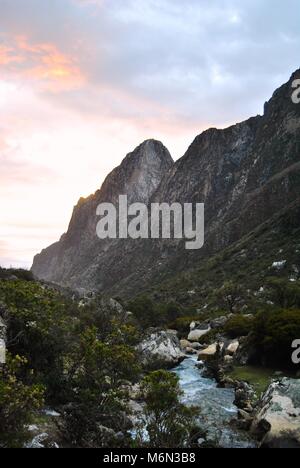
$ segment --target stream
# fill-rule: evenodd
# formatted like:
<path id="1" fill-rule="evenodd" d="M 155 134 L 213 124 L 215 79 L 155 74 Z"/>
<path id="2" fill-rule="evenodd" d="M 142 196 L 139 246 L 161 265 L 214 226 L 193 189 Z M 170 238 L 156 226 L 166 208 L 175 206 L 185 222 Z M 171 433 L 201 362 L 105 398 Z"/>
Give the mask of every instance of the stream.
<path id="1" fill-rule="evenodd" d="M 215 380 L 203 377 L 202 370 L 197 367 L 197 357 L 192 356 L 186 359 L 172 371 L 179 377 L 180 386 L 184 393 L 183 398 L 183 402 L 187 405 L 199 407 L 201 412 L 200 419 L 200 425 L 207 433 L 207 440 L 215 442 L 223 448 L 252 448 L 256 447 L 255 443 L 247 432 L 239 431 L 237 429 L 230 427 L 230 421 L 237 416 L 237 407 L 233 404 L 235 396 L 233 389 L 226 389 L 218 388 Z"/>

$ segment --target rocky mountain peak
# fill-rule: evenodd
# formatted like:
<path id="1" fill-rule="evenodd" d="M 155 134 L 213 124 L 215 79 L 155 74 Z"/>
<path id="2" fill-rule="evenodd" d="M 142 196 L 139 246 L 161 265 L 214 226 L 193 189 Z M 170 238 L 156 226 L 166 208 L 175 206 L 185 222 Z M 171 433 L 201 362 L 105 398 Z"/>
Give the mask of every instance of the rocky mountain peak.
<path id="1" fill-rule="evenodd" d="M 32 270 L 37 276 L 75 289 L 98 290 L 115 294 L 137 292 L 177 271 L 193 268 L 200 262 L 238 241 L 265 223 L 273 216 L 286 210 L 299 199 L 299 177 L 300 105 L 292 101 L 294 79 L 300 79 L 300 70 L 296 70 L 288 82 L 279 88 L 265 106 L 264 115 L 254 117 L 225 129 L 210 129 L 197 136 L 183 157 L 174 163 L 168 151 L 160 141 L 147 140 L 126 156 L 122 163 L 109 174 L 100 190 L 90 197 L 80 202 L 76 207 L 67 233 L 60 242 L 47 249 L 35 258 Z M 127 194 L 129 202 L 205 203 L 205 245 L 201 250 L 190 252 L 184 250 L 184 243 L 169 241 L 146 241 L 99 240 L 96 236 L 96 206 L 102 202 L 117 202 L 120 194 Z"/>
<path id="2" fill-rule="evenodd" d="M 264 117 L 269 118 L 273 113 L 273 116 L 278 118 L 279 113 L 285 113 L 299 111 L 299 105 L 295 109 L 295 105 L 292 100 L 292 95 L 296 89 L 293 86 L 294 81 L 300 79 L 300 69 L 297 69 L 291 76 L 288 82 L 284 84 L 275 91 L 272 96 L 270 100 L 265 103 L 264 110 Z"/>
<path id="3" fill-rule="evenodd" d="M 99 255 L 103 250 L 108 253 L 113 243 L 109 240 L 100 242 L 96 235 L 96 226 L 98 219 L 96 215 L 97 206 L 101 203 L 112 203 L 117 207 L 120 195 L 127 195 L 129 203 L 138 202 L 148 204 L 152 195 L 157 189 L 163 179 L 173 166 L 174 162 L 168 150 L 161 142 L 152 139 L 145 141 L 125 157 L 121 164 L 112 171 L 106 178 L 101 188 L 89 197 L 80 199 L 74 208 L 68 230 L 61 238 L 59 242 L 54 244 L 35 257 L 32 270 L 37 277 L 59 283 L 64 282 L 64 278 L 71 276 L 75 261 L 80 265 L 91 266 L 93 256 L 97 251 Z"/>
<path id="4" fill-rule="evenodd" d="M 163 177 L 171 168 L 174 162 L 168 150 L 161 142 L 154 140 L 146 140 L 133 151 L 127 155 L 120 165 L 110 173 L 104 182 L 100 192 L 105 195 L 106 201 L 116 202 L 116 200 L 120 194 L 127 194 L 129 202 L 141 202 L 148 203 L 151 196 L 157 188 Z"/>

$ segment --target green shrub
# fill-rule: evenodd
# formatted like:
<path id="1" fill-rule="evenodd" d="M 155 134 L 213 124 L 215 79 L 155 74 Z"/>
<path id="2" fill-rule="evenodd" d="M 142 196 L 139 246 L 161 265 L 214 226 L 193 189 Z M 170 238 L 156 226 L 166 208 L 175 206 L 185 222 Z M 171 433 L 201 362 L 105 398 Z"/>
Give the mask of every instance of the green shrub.
<path id="1" fill-rule="evenodd" d="M 31 385 L 33 386 L 24 385 L 20 378 L 23 368 L 27 363 L 26 359 L 17 356 L 13 358 L 9 355 L 7 355 L 7 364 L 0 366 L 0 448 L 22 448 L 24 444 L 30 437 L 29 431 L 26 427 L 32 420 L 35 411 L 40 408 L 43 402 L 43 394 L 44 388 L 40 385 Z"/>
<path id="2" fill-rule="evenodd" d="M 173 321 L 174 322 L 169 323 L 169 327 L 170 329 L 174 329 L 178 331 L 180 337 L 186 337 L 188 334 L 190 330 L 190 325 L 195 319 L 195 317 L 191 316 L 180 317 Z"/>
<path id="3" fill-rule="evenodd" d="M 64 390 L 64 356 L 71 340 L 76 339 L 70 336 L 74 333 L 73 326 L 75 322 L 73 317 L 74 305 L 54 291 L 43 287 L 39 283 L 17 280 L 15 281 L 0 281 L 0 301 L 5 304 L 8 324 L 7 335 L 8 351 L 15 355 L 24 356 L 29 364 L 29 369 L 35 369 L 34 375 L 30 374 L 29 370 L 23 380 L 27 383 L 41 383 L 45 385 L 48 398 L 60 399 L 60 390 Z"/>
<path id="4" fill-rule="evenodd" d="M 133 313 L 135 318 L 142 328 L 156 327 L 165 326 L 171 322 L 177 319 L 182 313 L 182 309 L 176 304 L 172 302 L 168 303 L 157 303 L 153 301 L 153 300 L 146 296 L 139 296 L 133 300 L 128 303 L 127 308 Z"/>
<path id="5" fill-rule="evenodd" d="M 62 433 L 67 441 L 77 447 L 118 447 L 122 442 L 117 440 L 115 434 L 122 432 L 125 438 L 128 427 L 128 421 L 125 416 L 128 411 L 126 404 L 127 393 L 125 383 L 136 381 L 139 370 L 138 361 L 134 349 L 127 345 L 109 341 L 103 342 L 97 338 L 97 329 L 93 326 L 82 333 L 73 354 L 68 357 L 70 369 L 68 374 L 70 391 L 69 399 L 72 403 L 68 405 L 63 413 Z"/>
<path id="6" fill-rule="evenodd" d="M 218 337 L 222 332 L 222 329 L 218 328 L 211 330 L 199 339 L 199 343 L 202 344 L 208 344 L 208 345 L 216 342 Z"/>
<path id="7" fill-rule="evenodd" d="M 288 310 L 270 311 L 259 313 L 254 322 L 253 335 L 251 338 L 252 344 L 257 350 L 258 356 L 262 364 L 273 366 L 280 366 L 288 368 L 296 367 L 292 363 L 291 359 L 292 349 L 292 342 L 300 337 L 300 312 L 299 308 L 294 310 Z"/>
<path id="8" fill-rule="evenodd" d="M 149 297 L 145 296 L 141 296 L 131 301 L 130 301 L 127 307 L 134 315 L 135 318 L 138 322 L 142 328 L 155 327 L 163 323 L 164 319 L 161 314 L 161 311 L 156 308 L 153 301 Z"/>
<path id="9" fill-rule="evenodd" d="M 251 331 L 253 327 L 254 320 L 253 317 L 249 317 L 242 315 L 237 315 L 228 320 L 224 327 L 224 332 L 231 338 L 237 338 L 243 336 L 247 336 Z"/>
<path id="10" fill-rule="evenodd" d="M 152 448 L 169 448 L 188 447 L 193 444 L 193 438 L 199 438 L 201 433 L 197 425 L 196 420 L 199 413 L 198 408 L 189 407 L 185 406 L 180 400 L 182 393 L 179 387 L 178 377 L 176 375 L 163 370 L 158 370 L 147 375 L 144 379 L 142 383 L 141 389 L 145 406 L 144 412 L 146 428 L 149 436 L 149 442 L 147 445 Z"/>
<path id="11" fill-rule="evenodd" d="M 287 279 L 279 278 L 269 278 L 267 282 L 267 289 L 265 294 L 267 299 L 273 302 L 275 306 L 286 309 L 293 308 L 300 308 L 300 282 L 291 282 Z"/>
<path id="12" fill-rule="evenodd" d="M 31 271 L 30 270 L 22 269 L 4 269 L 0 267 L 0 279 L 9 279 L 12 277 L 14 277 L 20 280 L 29 281 L 34 281 L 34 277 Z"/>
<path id="13" fill-rule="evenodd" d="M 223 285 L 216 293 L 216 298 L 218 305 L 221 309 L 227 310 L 230 313 L 236 313 L 239 302 L 243 299 L 245 294 L 244 290 L 242 286 L 236 283 L 231 281 L 226 281 Z"/>

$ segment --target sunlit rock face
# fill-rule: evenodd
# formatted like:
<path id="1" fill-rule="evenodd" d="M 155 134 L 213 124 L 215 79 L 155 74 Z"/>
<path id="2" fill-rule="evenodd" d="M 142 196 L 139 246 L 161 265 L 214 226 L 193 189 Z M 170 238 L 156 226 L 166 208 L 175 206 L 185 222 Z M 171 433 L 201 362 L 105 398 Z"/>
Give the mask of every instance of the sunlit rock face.
<path id="1" fill-rule="evenodd" d="M 74 209 L 67 233 L 62 236 L 59 242 L 54 244 L 35 257 L 32 269 L 33 273 L 39 278 L 57 283 L 77 289 L 88 290 L 101 288 L 101 284 L 96 275 L 99 266 L 104 265 L 114 257 L 113 252 L 117 245 L 124 242 L 110 239 L 100 241 L 96 235 L 96 226 L 99 219 L 96 215 L 96 209 L 99 204 L 109 202 L 117 206 L 119 195 L 127 195 L 129 204 L 135 202 L 148 204 L 151 196 L 174 163 L 170 154 L 160 141 L 147 140 L 132 152 L 128 154 L 119 167 L 115 168 L 107 177 L 100 190 L 86 199 L 81 198 Z"/>
<path id="2" fill-rule="evenodd" d="M 129 296 L 160 282 L 180 271 L 187 270 L 212 255 L 237 241 L 281 212 L 287 214 L 299 204 L 300 168 L 300 105 L 292 102 L 292 83 L 300 77 L 299 69 L 289 81 L 276 91 L 270 101 L 265 104 L 264 115 L 255 117 L 226 129 L 210 129 L 197 136 L 183 157 L 174 164 L 168 152 L 162 144 L 151 140 L 144 143 L 126 158 L 121 165 L 108 176 L 101 189 L 89 198 L 80 200 L 74 211 L 68 231 L 59 242 L 48 248 L 35 258 L 32 270 L 39 277 L 77 289 L 94 290 Z M 115 202 L 120 194 L 128 194 L 129 201 L 179 203 L 205 203 L 205 244 L 201 250 L 186 251 L 184 240 L 110 240 L 100 241 L 96 236 L 96 206 L 101 202 Z"/>
<path id="3" fill-rule="evenodd" d="M 269 448 L 300 448 L 300 381 L 292 379 L 285 378 L 278 382 L 272 383 L 260 402 L 252 427 L 252 432 L 259 434 L 261 438 L 261 446 Z"/>
<path id="4" fill-rule="evenodd" d="M 175 334 L 169 331 L 151 330 L 140 344 L 137 349 L 140 355 L 141 361 L 145 367 L 153 368 L 170 367 L 170 368 L 176 365 L 183 360 L 185 356 L 181 349 L 179 340 Z"/>

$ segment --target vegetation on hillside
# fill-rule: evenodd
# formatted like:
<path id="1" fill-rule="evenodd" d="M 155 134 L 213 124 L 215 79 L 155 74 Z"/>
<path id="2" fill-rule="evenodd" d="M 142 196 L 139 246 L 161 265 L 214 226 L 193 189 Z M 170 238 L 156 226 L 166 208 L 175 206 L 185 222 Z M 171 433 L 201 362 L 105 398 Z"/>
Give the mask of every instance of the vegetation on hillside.
<path id="1" fill-rule="evenodd" d="M 179 387 L 178 377 L 174 374 L 168 372 L 164 370 L 159 370 L 151 373 L 144 378 L 142 382 L 141 389 L 145 404 L 144 419 L 149 438 L 146 444 L 152 448 L 166 448 L 189 447 L 196 443 L 202 434 L 197 423 L 198 410 L 194 407 L 187 407 L 179 401 L 182 393 Z"/>
<path id="2" fill-rule="evenodd" d="M 84 301 L 73 300 L 61 294 L 47 285 L 33 281 L 31 277 L 17 271 L 13 272 L 2 271 L 3 275 L 0 281 L 0 316 L 7 326 L 6 337 L 8 356 L 7 363 L 0 366 L 0 447 L 22 447 L 30 438 L 29 427 L 39 416 L 42 407 L 49 406 L 58 410 L 61 415 L 57 423 L 61 444 L 67 447 L 121 447 L 139 444 L 143 445 L 145 441 L 133 439 L 131 412 L 128 404 L 130 387 L 143 378 L 143 372 L 136 346 L 140 339 L 142 328 L 138 321 L 115 302 L 99 297 Z M 172 436 L 174 441 L 183 440 L 178 431 L 180 427 L 184 428 L 186 438 L 188 425 L 182 421 Z M 178 400 L 176 406 L 182 416 L 188 411 Z M 173 397 L 180 398 L 176 382 Z M 165 317 L 172 318 L 172 312 L 167 307 Z M 171 444 L 171 437 L 164 443 Z M 155 393 L 151 401 L 155 405 Z M 174 419 L 172 429 L 177 425 Z M 153 426 L 150 435 L 154 437 Z"/>
<path id="3" fill-rule="evenodd" d="M 79 447 L 107 447 L 142 446 L 173 447 L 193 444 L 193 435 L 199 433 L 190 410 L 180 403 L 180 392 L 174 375 L 160 371 L 144 374 L 136 348 L 143 332 L 150 327 L 177 329 L 180 337 L 187 337 L 191 321 L 203 322 L 225 315 L 230 317 L 223 327 L 212 330 L 201 339 L 202 343 L 215 342 L 220 334 L 232 339 L 244 337 L 243 346 L 252 349 L 250 364 L 266 368 L 291 369 L 291 342 L 300 338 L 300 238 L 299 218 L 295 217 L 262 227 L 237 243 L 211 258 L 192 272 L 181 274 L 126 302 L 123 312 L 101 297 L 79 302 L 78 298 L 42 283 L 36 282 L 29 271 L 0 269 L 0 316 L 7 325 L 8 360 L 6 365 L 0 367 L 0 447 L 22 447 L 30 437 L 28 427 L 45 405 L 60 409 L 58 429 L 63 445 Z M 149 442 L 133 436 L 131 411 L 128 403 L 130 386 L 144 378 L 142 388 Z M 125 308 L 132 313 L 124 315 Z"/>

